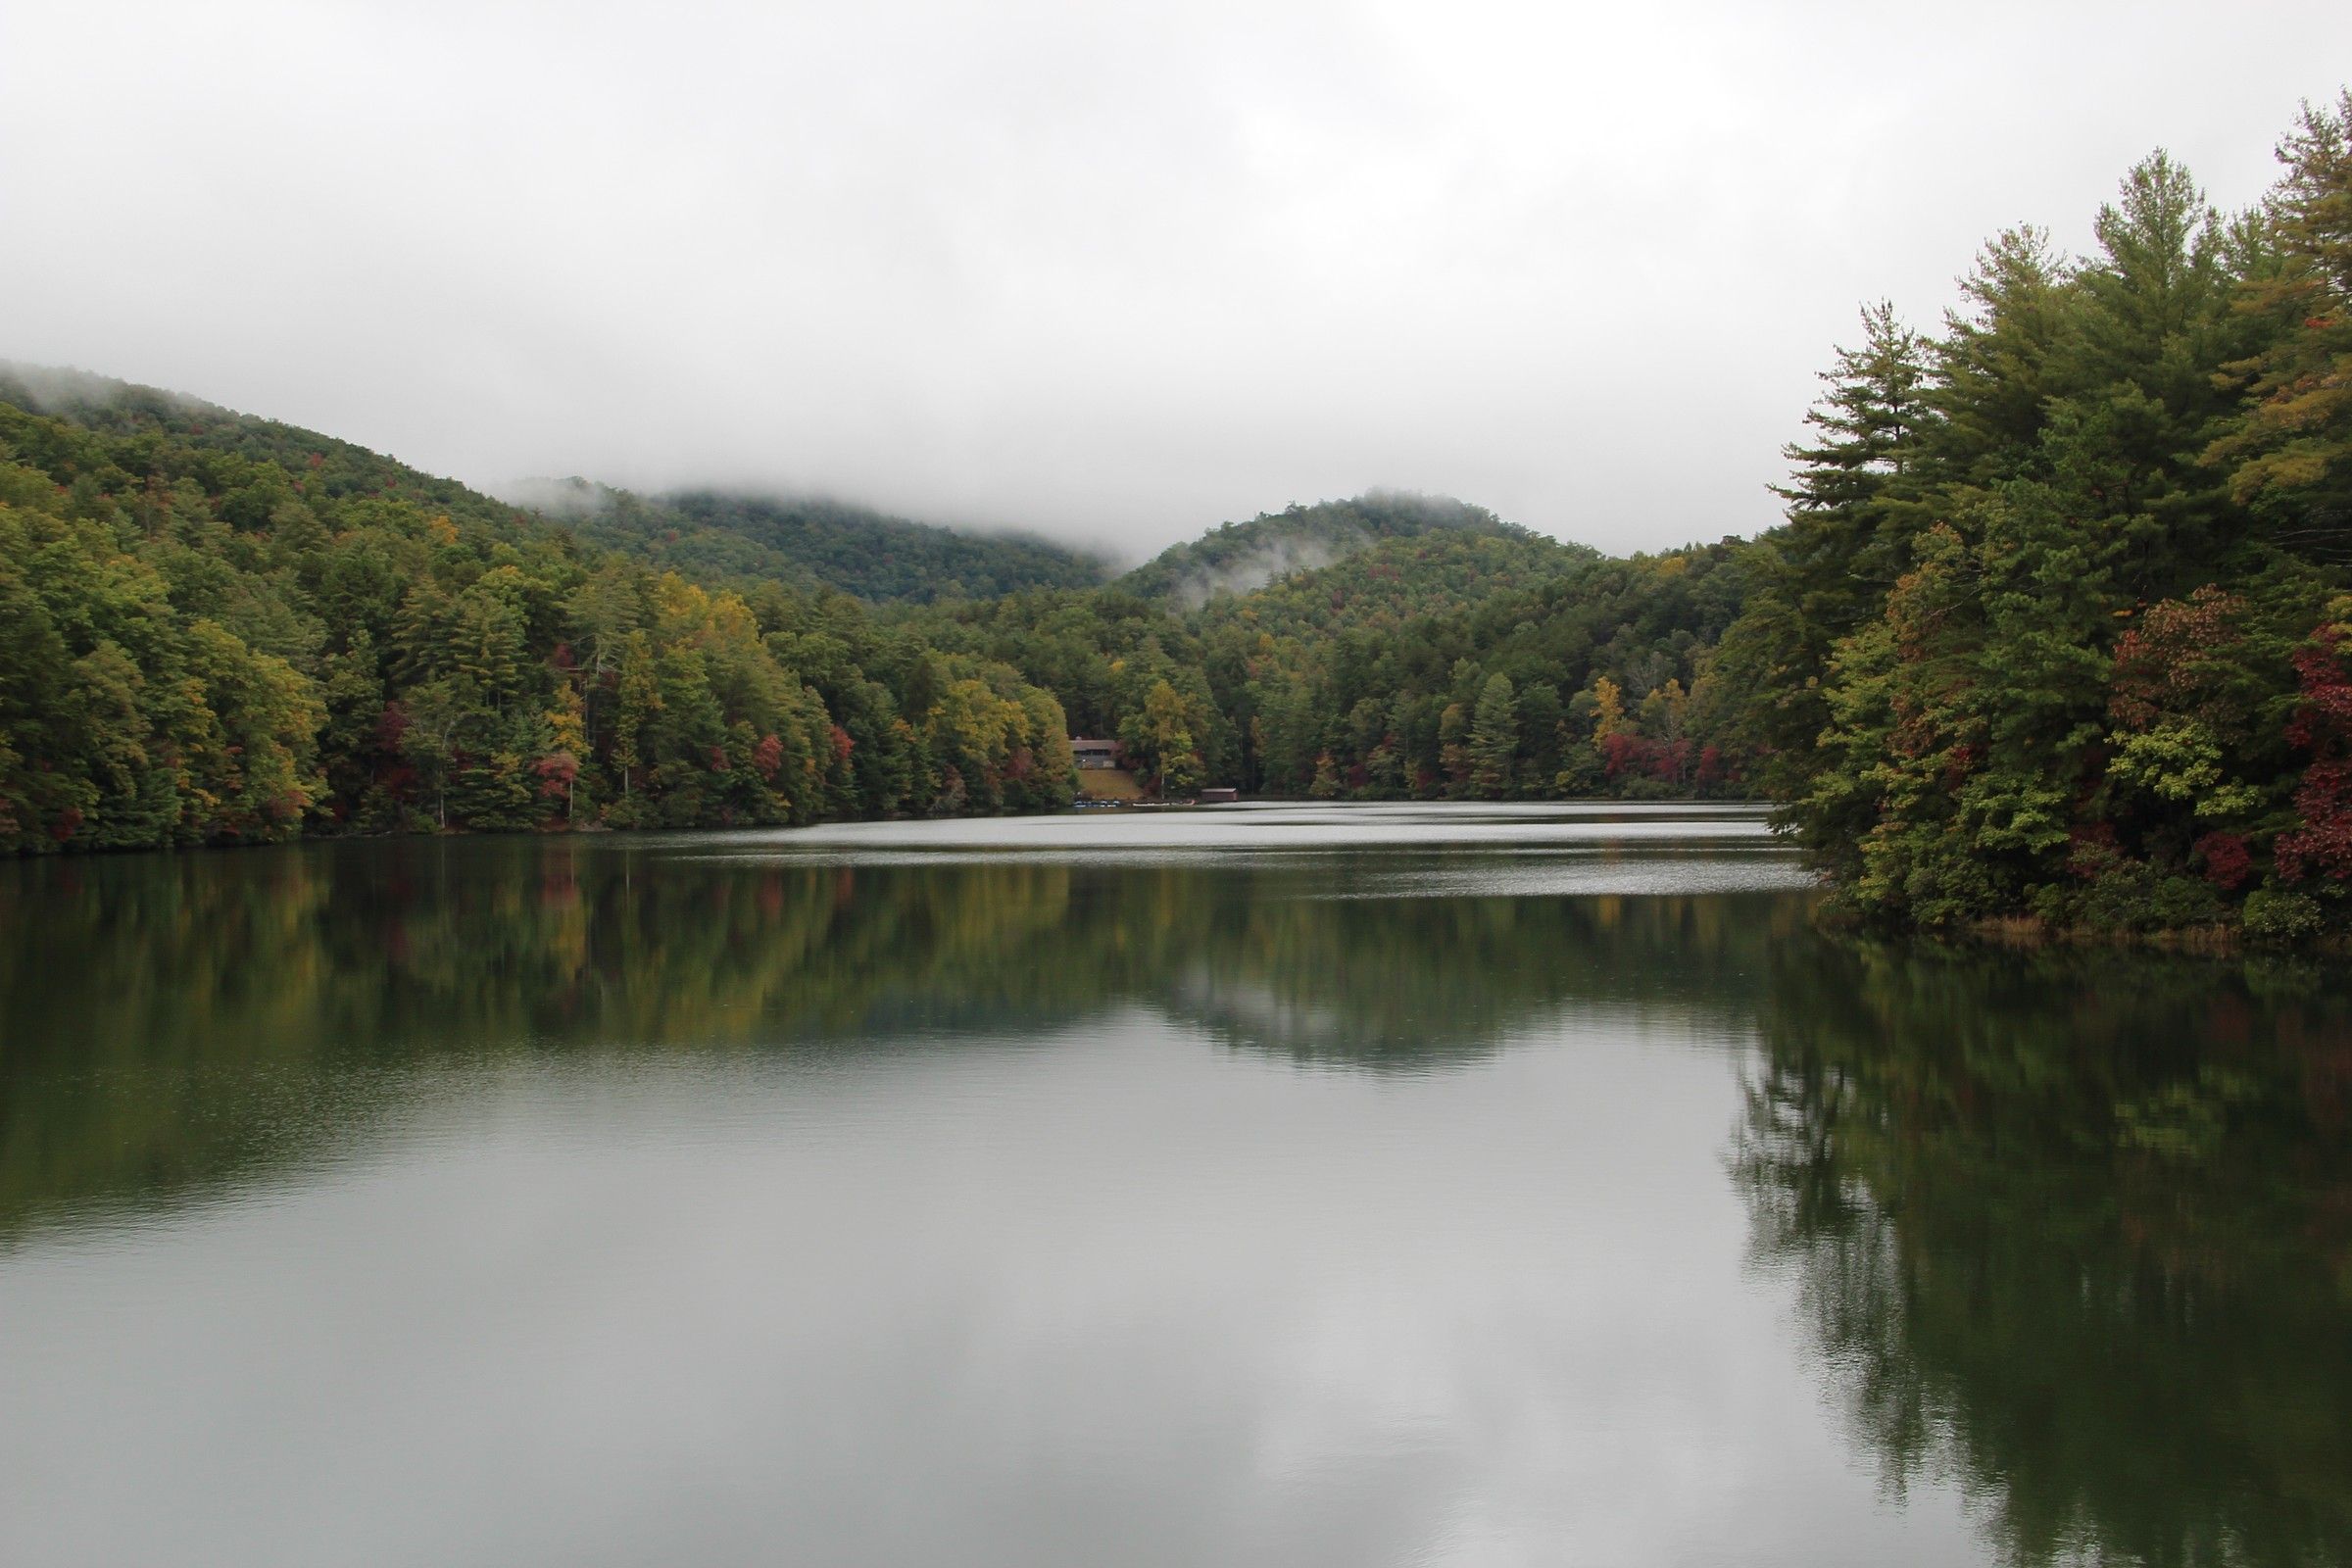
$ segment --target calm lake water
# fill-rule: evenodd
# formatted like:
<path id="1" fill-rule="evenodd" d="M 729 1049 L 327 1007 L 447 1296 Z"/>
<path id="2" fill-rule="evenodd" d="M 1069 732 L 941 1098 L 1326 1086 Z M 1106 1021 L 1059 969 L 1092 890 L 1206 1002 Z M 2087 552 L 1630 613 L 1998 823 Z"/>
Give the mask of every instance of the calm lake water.
<path id="1" fill-rule="evenodd" d="M 2022 956 L 1842 942 L 1812 929 L 1806 880 L 1751 813 L 1722 809 L 1410 807 L 1118 814 L 715 836 L 359 844 L 0 866 L 0 1553 L 8 1564 L 1602 1564 L 2352 1563 L 2352 1012 L 2337 975 L 2314 968 L 2105 955 Z"/>

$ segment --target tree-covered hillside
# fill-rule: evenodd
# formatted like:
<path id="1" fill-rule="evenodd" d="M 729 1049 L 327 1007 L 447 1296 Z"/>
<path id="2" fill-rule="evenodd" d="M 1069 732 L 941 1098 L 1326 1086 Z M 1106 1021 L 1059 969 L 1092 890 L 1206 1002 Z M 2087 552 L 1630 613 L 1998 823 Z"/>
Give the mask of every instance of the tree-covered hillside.
<path id="1" fill-rule="evenodd" d="M 2252 934 L 2287 937 L 2352 925 L 2343 890 L 2352 874 L 2352 92 L 2304 116 L 2280 147 L 2285 178 L 2258 209 L 2232 218 L 2214 211 L 2186 170 L 2160 151 L 2132 171 L 2096 220 L 2092 255 L 2064 257 L 2038 228 L 2007 230 L 1983 250 L 1938 332 L 1916 334 L 1883 307 L 1865 313 L 1863 343 L 1838 355 L 1788 486 L 1789 521 L 1757 550 L 1752 598 L 1725 639 L 1716 672 L 1744 697 L 1736 730 L 1762 753 L 1788 821 L 1834 874 L 1844 905 L 1867 918 L 1936 925 L 2021 914 L 2067 926 L 2146 927 L 2241 920 Z"/>
<path id="2" fill-rule="evenodd" d="M 1120 579 L 1119 587 L 1144 598 L 1165 598 L 1186 609 L 1198 609 L 1216 596 L 1247 594 L 1296 572 L 1320 568 L 1383 540 L 1414 537 L 1446 529 L 1524 536 L 1484 509 L 1448 498 L 1395 492 L 1377 492 L 1348 500 L 1301 506 L 1221 525 L 1198 539 L 1175 545 Z"/>
<path id="3" fill-rule="evenodd" d="M 746 824 L 909 810 L 941 812 L 1066 803 L 1071 790 L 1065 717 L 1053 698 L 999 662 L 942 654 L 905 632 L 876 626 L 854 599 L 767 583 L 747 594 L 704 585 L 581 542 L 566 528 L 330 438 L 119 384 L 11 370 L 0 382 L 0 849 L 109 848 L 279 839 L 307 831 Z"/>
<path id="4" fill-rule="evenodd" d="M 0 843 L 19 850 L 250 841 L 322 832 L 722 824 L 1052 805 L 1069 798 L 1069 731 L 1116 734 L 1159 786 L 1227 782 L 1277 792 L 1485 797 L 1723 786 L 1730 770 L 1695 760 L 1687 706 L 1719 619 L 1673 583 L 1685 558 L 1621 564 L 1525 532 L 1464 504 L 1391 495 L 1302 509 L 1221 529 L 1108 587 L 1086 557 L 830 510 L 690 497 L 651 500 L 580 483 L 511 505 L 318 433 L 94 376 L 11 368 L 0 384 Z M 1290 568 L 1243 593 L 1189 593 L 1208 573 L 1230 585 L 1269 564 Z M 1507 670 L 1526 695 L 1497 710 L 1488 677 Z M 900 604 L 869 611 L 844 584 Z"/>
<path id="5" fill-rule="evenodd" d="M 1200 602 L 1127 592 L 1142 572 L 1097 594 L 1039 594 L 937 610 L 913 621 L 928 641 L 1011 664 L 1057 694 L 1083 730 L 1119 737 L 1143 770 L 1177 792 L 1206 781 L 1282 795 L 1375 799 L 1514 799 L 1584 795 L 1740 794 L 1740 760 L 1705 735 L 1717 698 L 1703 680 L 1715 640 L 1740 608 L 1741 547 L 1727 544 L 1621 562 L 1498 523 L 1473 507 L 1416 501 L 1404 527 L 1326 564 Z M 1329 514 L 1381 514 L 1379 499 L 1328 508 Z M 1432 516 L 1469 520 L 1412 527 Z"/>
<path id="6" fill-rule="evenodd" d="M 690 491 L 644 498 L 611 492 L 615 504 L 583 512 L 577 522 L 583 536 L 699 578 L 808 580 L 871 602 L 986 599 L 1034 588 L 1081 588 L 1103 582 L 1110 574 L 1106 562 L 1096 556 L 1027 535 L 956 531 L 836 502 Z"/>
<path id="7" fill-rule="evenodd" d="M 1537 539 L 1508 549 L 1475 538 L 1388 544 L 1329 569 L 1204 612 L 1205 639 L 1229 656 L 1217 661 L 1225 700 L 1251 736 L 1251 774 L 1260 787 L 1327 797 L 1492 799 L 1743 793 L 1739 760 L 1709 739 L 1718 695 L 1707 678 L 1714 643 L 1740 607 L 1740 547 L 1728 544 L 1622 561 Z M 1395 603 L 1399 584 L 1415 586 L 1403 607 Z"/>
<path id="8" fill-rule="evenodd" d="M 2308 111 L 2281 147 L 2285 178 L 2256 211 L 2225 218 L 2164 153 L 2132 170 L 2082 259 L 2020 227 L 1989 243 L 1933 334 L 1869 309 L 1860 346 L 1838 353 L 1785 486 L 1788 522 L 1764 536 L 1616 561 L 1517 528 L 1460 501 L 1380 493 L 1229 523 L 1107 584 L 1091 559 L 1038 543 L 958 535 L 841 508 L 575 489 L 524 511 L 324 436 L 89 376 L 0 374 L 0 845 L 18 849 L 251 840 L 314 831 L 753 822 L 1054 805 L 1070 796 L 1069 732 L 1115 736 L 1153 785 L 1366 799 L 1771 794 L 1857 917 L 1939 927 L 2006 916 L 2099 928 L 2237 924 L 2263 938 L 2352 932 L 2352 103 Z"/>

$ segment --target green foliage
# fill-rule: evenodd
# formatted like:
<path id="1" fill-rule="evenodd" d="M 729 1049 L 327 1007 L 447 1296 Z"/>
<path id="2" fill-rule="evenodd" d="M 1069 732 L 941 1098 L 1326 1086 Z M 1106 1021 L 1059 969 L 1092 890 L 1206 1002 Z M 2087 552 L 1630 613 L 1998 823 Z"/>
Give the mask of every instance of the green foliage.
<path id="1" fill-rule="evenodd" d="M 1471 786 L 1482 798 L 1499 798 L 1513 787 L 1519 741 L 1518 705 L 1510 677 L 1497 672 L 1485 682 L 1475 713 L 1468 749 Z"/>
<path id="2" fill-rule="evenodd" d="M 1145 703 L 1161 681 L 1180 699 L 1200 781 L 1293 797 L 1379 799 L 1651 793 L 1679 796 L 1740 792 L 1737 759 L 1717 740 L 1733 708 L 1710 673 L 1715 643 L 1741 604 L 1747 550 L 1730 543 L 1622 562 L 1497 524 L 1426 527 L 1369 543 L 1326 565 L 1292 570 L 1246 592 L 1222 592 L 1190 610 L 1176 597 L 1141 598 L 1118 585 L 1087 594 L 1044 593 L 905 613 L 904 623 L 931 644 L 999 660 L 1058 696 L 1081 733 L 1118 735 L 1152 772 L 1162 752 Z M 1638 705 L 1615 748 L 1597 751 L 1588 689 L 1603 681 Z M 1473 755 L 1480 704 L 1498 676 L 1512 695 L 1510 722 L 1491 711 L 1480 768 Z M 1401 522 L 1454 514 L 1418 503 Z"/>
<path id="3" fill-rule="evenodd" d="M 974 808 L 1039 808 L 1069 800 L 1066 726 L 1055 699 L 1000 662 L 960 656 L 948 661 L 979 727 L 909 723 L 900 705 L 927 650 L 839 594 L 765 582 L 743 591 L 705 585 L 583 544 L 569 529 L 326 438 L 93 377 L 12 370 L 0 376 L 0 850 L 24 851 L 261 841 L 310 832 L 757 824 L 937 808 L 945 777 Z"/>
<path id="4" fill-rule="evenodd" d="M 2247 897 L 2242 913 L 2243 928 L 2248 939 L 2267 945 L 2291 946 L 2320 934 L 2326 920 L 2320 903 L 2305 894 L 2280 889 L 2258 889 Z"/>
<path id="5" fill-rule="evenodd" d="M 1207 782 L 1332 798 L 1737 792 L 1739 768 L 1713 740 L 1732 712 L 1706 669 L 1744 594 L 1744 553 L 1730 544 L 1619 563 L 1526 532 L 1457 501 L 1380 494 L 1229 524 L 1106 587 L 1093 559 L 1031 541 L 960 535 L 841 507 L 693 494 L 650 500 L 574 481 L 537 494 L 541 515 L 309 432 L 93 377 L 19 370 L 0 376 L 0 439 L 23 460 L 10 508 L 80 527 L 188 644 L 172 659 L 129 636 L 77 635 L 50 648 L 47 614 L 21 617 L 5 703 L 37 705 L 0 727 L 9 846 L 148 844 L 317 831 L 795 823 L 835 815 L 1035 808 L 1066 802 L 1069 731 L 1121 737 L 1156 790 L 1180 796 Z M 84 705 L 137 703 L 137 684 L 198 656 L 261 710 L 206 713 L 256 738 L 190 736 L 172 759 L 236 759 L 234 776 L 173 782 L 128 753 L 108 759 L 48 734 L 72 704 L 45 686 L 70 667 Z M 1581 695 L 1605 680 L 1636 710 L 1605 754 Z M 96 556 L 64 571 L 74 582 L 103 578 Z M 1512 701 L 1480 713 L 1496 679 Z"/>
<path id="6" fill-rule="evenodd" d="M 1447 531 L 1470 531 L 1504 537 L 1528 537 L 1482 509 L 1448 498 L 1383 492 L 1340 502 L 1327 502 L 1225 524 L 1193 541 L 1174 546 L 1119 580 L 1119 587 L 1142 598 L 1168 600 L 1194 610 L 1218 597 L 1245 595 L 1291 574 L 1317 569 L 1382 541 L 1422 537 Z"/>
<path id="7" fill-rule="evenodd" d="M 2311 112 L 2281 149 L 2288 176 L 2261 211 L 2226 223 L 2179 165 L 2161 151 L 2134 168 L 2096 221 L 2097 252 L 2068 264 L 2030 228 L 1996 237 L 1962 283 L 1966 304 L 1932 340 L 1911 335 L 1883 306 L 1865 313 L 1865 347 L 1839 354 L 1790 485 L 1788 523 L 1759 543 L 1750 592 L 1711 669 L 1745 697 L 1721 719 L 1722 733 L 1754 747 L 1785 821 L 1833 872 L 1841 902 L 1868 918 L 1934 926 L 2030 913 L 2065 925 L 2138 930 L 2272 917 L 2262 887 L 2352 873 L 2352 801 L 2333 715 L 2352 707 L 2328 603 L 2352 556 L 2332 531 L 2343 407 L 2332 385 L 2352 275 L 2343 266 L 2344 213 L 2352 208 L 2351 100 Z M 2333 899 L 2310 906 L 2312 922 L 2332 919 Z"/>
<path id="8" fill-rule="evenodd" d="M 2270 959 L 2242 965 L 2099 951 L 2006 954 L 1909 942 L 1790 945 L 1775 955 L 1759 1021 L 1763 1049 L 1731 1168 L 1750 1196 L 1758 1257 L 1792 1272 L 1826 1383 L 1892 1487 L 1933 1475 L 1977 1500 L 2001 1562 L 2278 1563 L 2340 1561 L 2352 1540 L 2352 1458 L 2337 1397 L 2347 1373 L 2346 1216 L 2352 1182 L 2338 1087 L 2352 1029 L 2337 987 Z"/>
<path id="9" fill-rule="evenodd" d="M 2269 522 L 2283 546 L 2309 558 L 2340 564 L 2352 558 L 2352 90 L 2345 90 L 2332 106 L 2307 107 L 2278 150 L 2288 173 L 2267 203 L 2256 232 L 2259 248 L 2246 269 L 2235 307 L 2252 326 L 2253 352 L 2222 368 L 2225 380 L 2242 389 L 2245 407 L 2204 453 L 2207 464 L 2228 468 L 2230 495 Z"/>
<path id="10" fill-rule="evenodd" d="M 645 498 L 577 481 L 554 494 L 585 538 L 699 580 L 731 582 L 775 581 L 810 589 L 821 586 L 873 602 L 930 603 L 943 600 L 984 599 L 1040 588 L 1083 588 L 1101 583 L 1110 574 L 1106 563 L 1091 554 L 1021 534 L 968 532 L 934 526 L 837 502 L 689 491 Z"/>

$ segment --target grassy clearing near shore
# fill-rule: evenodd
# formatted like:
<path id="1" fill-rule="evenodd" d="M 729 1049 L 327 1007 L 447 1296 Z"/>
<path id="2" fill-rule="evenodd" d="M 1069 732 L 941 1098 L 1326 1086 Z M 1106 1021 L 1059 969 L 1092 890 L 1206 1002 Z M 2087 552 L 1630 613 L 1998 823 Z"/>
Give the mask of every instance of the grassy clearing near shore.
<path id="1" fill-rule="evenodd" d="M 1121 801 L 1140 801 L 1146 798 L 1146 793 L 1134 774 L 1122 768 L 1085 768 L 1078 771 L 1078 795 L 1083 799 Z"/>

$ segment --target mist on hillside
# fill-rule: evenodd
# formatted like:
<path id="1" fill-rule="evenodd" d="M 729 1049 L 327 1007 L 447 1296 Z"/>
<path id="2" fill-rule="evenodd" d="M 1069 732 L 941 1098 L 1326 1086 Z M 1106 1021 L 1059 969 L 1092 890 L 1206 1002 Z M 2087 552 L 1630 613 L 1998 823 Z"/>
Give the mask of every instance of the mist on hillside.
<path id="1" fill-rule="evenodd" d="M 1958 26 L 1937 10 L 1694 8 L 1064 7 L 698 5 L 675 17 L 471 4 L 455 49 L 441 8 L 367 1 L 286 15 L 255 0 L 174 7 L 125 3 L 15 7 L 7 53 L 27 63 L 0 93 L 0 139 L 28 152 L 0 171 L 5 355 L 86 366 L 335 435 L 481 488 L 529 474 L 574 474 L 652 496 L 688 488 L 853 500 L 882 513 L 973 528 L 1023 527 L 1139 561 L 1217 520 L 1389 485 L 1470 497 L 1539 531 L 1622 553 L 1762 529 L 1831 343 L 1852 341 L 1856 304 L 1886 295 L 1911 321 L 1937 320 L 1957 266 L 2002 225 L 2043 221 L 2068 251 L 2093 244 L 2083 197 L 2160 142 L 2187 162 L 2226 210 L 2255 201 L 2274 175 L 2262 128 L 2332 90 L 2352 44 L 2352 11 L 2312 0 L 2267 8 L 2265 26 L 2216 27 L 2204 6 L 2039 8 L 2030 25 Z"/>

